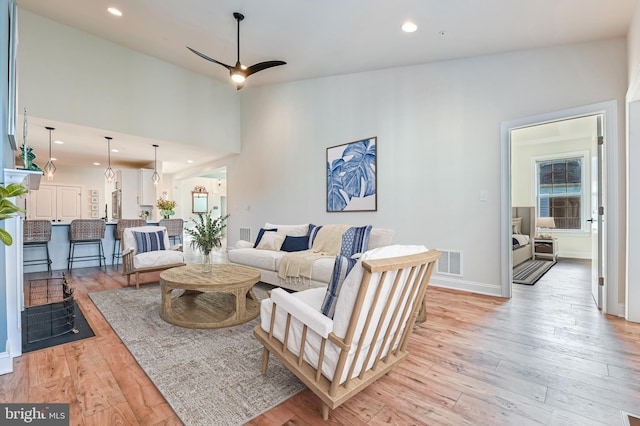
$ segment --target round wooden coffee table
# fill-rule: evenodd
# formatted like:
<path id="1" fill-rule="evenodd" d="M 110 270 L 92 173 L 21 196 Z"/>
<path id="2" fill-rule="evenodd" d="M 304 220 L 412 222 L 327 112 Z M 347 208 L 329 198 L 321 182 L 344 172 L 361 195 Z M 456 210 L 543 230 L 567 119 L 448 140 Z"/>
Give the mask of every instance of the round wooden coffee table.
<path id="1" fill-rule="evenodd" d="M 261 276 L 260 271 L 254 268 L 232 264 L 212 264 L 212 272 L 205 274 L 201 272 L 202 266 L 190 264 L 163 271 L 160 275 L 160 284 L 162 299 L 160 310 L 160 317 L 169 323 L 188 328 L 219 328 L 237 325 L 248 321 L 256 317 L 259 313 L 259 301 L 253 292 L 252 287 L 259 281 Z M 181 295 L 171 295 L 175 289 L 185 290 Z"/>

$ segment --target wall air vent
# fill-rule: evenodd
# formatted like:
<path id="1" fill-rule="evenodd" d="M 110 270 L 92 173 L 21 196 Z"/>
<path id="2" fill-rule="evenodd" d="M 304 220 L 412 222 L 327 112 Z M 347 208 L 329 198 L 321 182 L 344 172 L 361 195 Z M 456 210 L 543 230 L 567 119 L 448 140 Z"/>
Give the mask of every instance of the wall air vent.
<path id="1" fill-rule="evenodd" d="M 240 228 L 240 240 L 251 242 L 251 228 L 249 228 L 243 227 L 245 228 Z"/>
<path id="2" fill-rule="evenodd" d="M 462 277 L 463 273 L 462 265 L 463 257 L 462 251 L 442 249 L 438 249 L 442 254 L 441 258 L 437 261 L 436 271 L 438 274 L 458 276 Z"/>

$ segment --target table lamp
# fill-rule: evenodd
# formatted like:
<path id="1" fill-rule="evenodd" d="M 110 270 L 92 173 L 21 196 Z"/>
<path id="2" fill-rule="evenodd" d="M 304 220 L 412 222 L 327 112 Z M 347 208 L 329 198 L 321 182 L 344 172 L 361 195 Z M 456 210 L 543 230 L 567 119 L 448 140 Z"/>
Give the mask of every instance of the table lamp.
<path id="1" fill-rule="evenodd" d="M 541 230 L 544 229 L 550 230 L 556 227 L 554 217 L 536 217 L 536 225 L 539 234 L 539 238 L 544 239 L 551 239 L 553 235 L 548 235 L 542 234 Z"/>

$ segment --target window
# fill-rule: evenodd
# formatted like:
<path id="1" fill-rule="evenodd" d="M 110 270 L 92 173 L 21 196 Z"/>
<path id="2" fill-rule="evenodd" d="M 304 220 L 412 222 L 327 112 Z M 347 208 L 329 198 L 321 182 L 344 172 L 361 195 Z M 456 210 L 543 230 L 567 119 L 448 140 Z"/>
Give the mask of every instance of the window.
<path id="1" fill-rule="evenodd" d="M 556 229 L 575 230 L 582 230 L 582 219 L 584 188 L 584 175 L 583 170 L 584 156 L 578 156 L 567 158 L 560 158 L 536 161 L 537 177 L 537 185 L 538 217 L 554 217 Z"/>

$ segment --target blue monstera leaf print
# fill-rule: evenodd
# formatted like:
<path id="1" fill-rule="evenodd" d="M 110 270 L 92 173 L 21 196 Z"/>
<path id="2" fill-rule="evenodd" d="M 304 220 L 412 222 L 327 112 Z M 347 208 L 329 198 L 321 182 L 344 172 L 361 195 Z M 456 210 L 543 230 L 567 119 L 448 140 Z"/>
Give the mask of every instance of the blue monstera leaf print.
<path id="1" fill-rule="evenodd" d="M 344 161 L 343 159 L 337 159 L 330 163 L 327 163 L 328 167 L 327 173 L 328 173 L 327 187 L 328 211 L 342 211 L 346 206 L 349 199 L 345 198 L 346 194 L 343 189 L 342 180 Z"/>
<path id="2" fill-rule="evenodd" d="M 364 197 L 374 195 L 376 191 L 375 169 L 376 165 L 376 146 L 369 140 L 365 140 L 360 142 L 351 144 L 344 150 L 342 158 L 346 160 L 343 165 L 342 184 L 344 189 L 348 195 L 349 199 L 353 197 Z"/>

